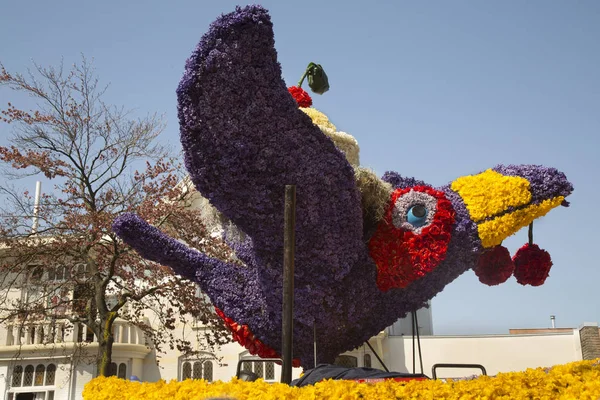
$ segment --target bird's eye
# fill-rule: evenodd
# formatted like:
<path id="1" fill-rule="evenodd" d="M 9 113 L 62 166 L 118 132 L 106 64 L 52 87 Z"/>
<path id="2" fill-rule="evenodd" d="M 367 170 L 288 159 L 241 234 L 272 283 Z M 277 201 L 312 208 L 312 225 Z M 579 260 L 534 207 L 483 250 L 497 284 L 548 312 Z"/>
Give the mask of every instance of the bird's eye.
<path id="1" fill-rule="evenodd" d="M 407 192 L 400 194 L 396 199 L 392 215 L 392 220 L 395 227 L 399 229 L 409 230 L 419 234 L 422 229 L 430 225 L 437 211 L 437 198 L 427 193 L 411 189 Z"/>
<path id="2" fill-rule="evenodd" d="M 418 204 L 409 208 L 406 218 L 407 222 L 416 227 L 421 227 L 427 223 L 427 209 L 423 204 Z"/>

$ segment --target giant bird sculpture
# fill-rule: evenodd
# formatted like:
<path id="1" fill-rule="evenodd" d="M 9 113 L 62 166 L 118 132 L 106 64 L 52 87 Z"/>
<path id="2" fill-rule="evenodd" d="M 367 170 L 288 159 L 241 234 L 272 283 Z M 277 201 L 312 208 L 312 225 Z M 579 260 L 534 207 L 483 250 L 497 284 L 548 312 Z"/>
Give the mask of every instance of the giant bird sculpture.
<path id="1" fill-rule="evenodd" d="M 369 184 L 377 188 L 382 211 L 375 221 L 356 171 L 332 140 L 317 127 L 288 93 L 276 55 L 271 19 L 266 10 L 255 4 L 217 18 L 187 61 L 184 75 L 177 90 L 181 137 L 186 167 L 194 186 L 235 228 L 236 235 L 226 230 L 224 236 L 244 266 L 213 259 L 168 236 L 135 215 L 125 213 L 114 222 L 114 231 L 145 258 L 170 267 L 179 275 L 194 280 L 209 297 L 237 340 L 253 353 L 266 358 L 281 353 L 284 198 L 284 185 L 297 185 L 295 280 L 294 358 L 297 365 L 313 367 L 313 332 L 318 345 L 318 361 L 331 363 L 338 354 L 357 347 L 410 311 L 418 310 L 458 276 L 475 266 L 481 255 L 556 206 L 564 205 L 573 188 L 561 171 L 540 166 L 499 166 L 475 175 L 466 176 L 438 189 L 391 171 Z"/>

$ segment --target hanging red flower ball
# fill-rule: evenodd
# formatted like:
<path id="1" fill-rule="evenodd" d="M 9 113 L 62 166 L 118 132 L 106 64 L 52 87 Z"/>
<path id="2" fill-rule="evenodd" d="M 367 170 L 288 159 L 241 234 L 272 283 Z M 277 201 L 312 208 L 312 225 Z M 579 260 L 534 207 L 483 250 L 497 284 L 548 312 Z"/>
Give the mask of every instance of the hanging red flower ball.
<path id="1" fill-rule="evenodd" d="M 292 86 L 288 88 L 289 92 L 296 101 L 298 103 L 299 107 L 306 108 L 311 106 L 312 104 L 312 99 L 308 93 L 300 87 L 296 86 Z"/>
<path id="2" fill-rule="evenodd" d="M 521 247 L 513 257 L 515 268 L 514 274 L 519 284 L 526 285 L 539 286 L 543 284 L 548 276 L 552 263 L 550 255 L 547 251 L 541 249 L 535 244 L 530 244 L 528 243 Z"/>
<path id="3" fill-rule="evenodd" d="M 495 247 L 483 253 L 480 257 L 474 271 L 480 282 L 490 286 L 498 285 L 507 281 L 509 277 L 513 274 L 514 268 L 514 264 L 509 252 L 508 249 L 503 246 L 495 246 Z"/>

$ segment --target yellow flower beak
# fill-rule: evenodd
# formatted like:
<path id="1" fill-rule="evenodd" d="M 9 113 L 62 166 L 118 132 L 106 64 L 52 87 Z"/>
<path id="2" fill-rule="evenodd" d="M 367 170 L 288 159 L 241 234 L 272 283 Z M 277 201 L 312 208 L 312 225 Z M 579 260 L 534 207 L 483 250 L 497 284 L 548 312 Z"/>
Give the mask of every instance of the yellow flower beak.
<path id="1" fill-rule="evenodd" d="M 459 194 L 463 200 L 472 220 L 476 223 L 479 237 L 483 247 L 488 248 L 499 245 L 506 238 L 563 203 L 572 188 L 562 173 L 553 170 L 537 173 L 536 167 L 530 166 L 526 177 L 515 175 L 506 175 L 490 169 L 480 174 L 458 178 L 451 185 L 451 189 Z M 535 187 L 529 180 L 535 180 Z"/>

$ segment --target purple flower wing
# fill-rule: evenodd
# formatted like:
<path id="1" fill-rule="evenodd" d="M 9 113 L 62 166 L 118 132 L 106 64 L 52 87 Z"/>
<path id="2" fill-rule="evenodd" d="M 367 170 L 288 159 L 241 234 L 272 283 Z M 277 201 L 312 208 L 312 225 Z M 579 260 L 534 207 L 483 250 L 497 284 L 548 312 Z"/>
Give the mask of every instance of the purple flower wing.
<path id="1" fill-rule="evenodd" d="M 114 220 L 113 229 L 122 240 L 131 246 L 144 258 L 171 267 L 178 274 L 187 279 L 196 281 L 204 293 L 208 294 L 215 306 L 219 307 L 229 315 L 241 320 L 250 315 L 256 316 L 256 324 L 264 324 L 268 322 L 264 316 L 266 301 L 261 295 L 262 291 L 258 281 L 256 271 L 209 257 L 168 236 L 136 215 L 125 212 Z M 244 294 L 241 302 L 240 294 Z"/>
<path id="2" fill-rule="evenodd" d="M 274 46 L 273 27 L 267 11 L 259 6 L 248 6 L 222 16 L 213 23 L 187 62 L 184 75 L 177 90 L 181 138 L 186 166 L 197 189 L 220 211 L 250 237 L 260 265 L 279 267 L 282 257 L 283 233 L 284 189 L 287 184 L 297 184 L 297 200 L 296 263 L 299 269 L 311 264 L 329 268 L 335 277 L 344 276 L 357 259 L 357 249 L 365 249 L 361 239 L 362 219 L 359 196 L 355 184 L 353 170 L 343 155 L 298 106 L 285 87 Z"/>

